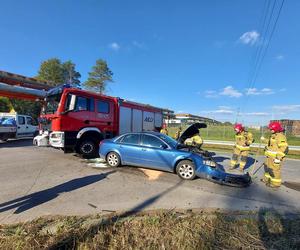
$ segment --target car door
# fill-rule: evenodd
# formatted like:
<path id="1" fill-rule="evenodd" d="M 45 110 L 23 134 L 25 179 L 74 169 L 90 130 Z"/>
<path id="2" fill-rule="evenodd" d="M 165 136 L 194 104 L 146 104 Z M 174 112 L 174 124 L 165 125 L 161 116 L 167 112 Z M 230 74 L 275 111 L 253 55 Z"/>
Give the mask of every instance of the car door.
<path id="1" fill-rule="evenodd" d="M 173 151 L 167 144 L 157 137 L 152 135 L 143 134 L 141 137 L 141 159 L 143 166 L 160 170 L 169 171 L 173 171 L 173 165 L 172 165 L 175 157 L 175 153 Z"/>
<path id="2" fill-rule="evenodd" d="M 21 115 L 18 115 L 17 118 L 17 134 L 16 132 L 17 138 L 27 137 L 25 136 L 27 136 L 26 129 L 26 117 Z"/>
<path id="3" fill-rule="evenodd" d="M 26 130 L 27 136 L 34 136 L 35 132 L 39 129 L 38 128 L 35 124 L 33 119 L 31 118 L 33 117 L 27 116 L 26 117 Z"/>
<path id="4" fill-rule="evenodd" d="M 93 121 L 95 118 L 95 109 L 94 98 L 85 96 L 75 95 L 76 96 L 75 101 L 75 105 L 74 109 L 69 111 L 64 117 L 67 118 L 62 121 L 62 125 L 64 130 L 67 131 L 77 131 L 81 128 L 88 127 L 93 127 Z M 65 105 L 67 111 L 70 107 L 68 106 L 70 105 L 73 94 L 69 94 Z"/>
<path id="5" fill-rule="evenodd" d="M 118 143 L 118 147 L 119 151 L 121 154 L 122 162 L 123 164 L 134 165 L 140 166 L 140 140 L 140 134 L 136 133 L 132 133 L 125 135 L 120 143 Z"/>

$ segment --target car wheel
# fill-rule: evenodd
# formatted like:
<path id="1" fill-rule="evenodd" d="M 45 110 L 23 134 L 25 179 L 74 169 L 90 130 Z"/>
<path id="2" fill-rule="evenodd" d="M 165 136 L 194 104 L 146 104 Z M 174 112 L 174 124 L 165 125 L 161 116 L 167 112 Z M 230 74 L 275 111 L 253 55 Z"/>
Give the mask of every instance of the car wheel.
<path id="1" fill-rule="evenodd" d="M 186 180 L 190 180 L 194 179 L 196 175 L 195 171 L 195 167 L 193 162 L 189 160 L 183 160 L 178 163 L 176 167 L 176 172 L 179 177 Z"/>
<path id="2" fill-rule="evenodd" d="M 97 143 L 94 141 L 90 139 L 85 139 L 87 140 L 82 140 L 79 145 L 79 153 L 84 156 L 83 157 L 87 158 L 91 158 L 99 156 L 98 155 L 98 150 Z"/>
<path id="3" fill-rule="evenodd" d="M 113 167 L 117 167 L 121 165 L 121 163 L 120 156 L 115 152 L 111 152 L 107 155 L 106 160 L 109 166 Z"/>

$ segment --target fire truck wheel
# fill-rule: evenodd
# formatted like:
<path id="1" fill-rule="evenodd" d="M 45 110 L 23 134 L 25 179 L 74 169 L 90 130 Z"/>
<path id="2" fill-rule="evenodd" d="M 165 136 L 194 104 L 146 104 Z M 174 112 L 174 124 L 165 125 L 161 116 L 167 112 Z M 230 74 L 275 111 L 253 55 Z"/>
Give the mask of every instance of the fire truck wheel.
<path id="1" fill-rule="evenodd" d="M 112 152 L 108 153 L 108 154 L 106 158 L 108 165 L 112 167 L 116 167 L 120 166 L 121 161 L 120 160 L 120 156 L 115 152 Z"/>
<path id="2" fill-rule="evenodd" d="M 97 144 L 96 142 L 90 139 L 84 139 L 86 140 L 82 140 L 79 144 L 79 148 L 78 146 L 79 152 L 82 155 L 84 156 L 82 157 L 89 158 L 97 157 L 98 153 L 98 149 Z"/>

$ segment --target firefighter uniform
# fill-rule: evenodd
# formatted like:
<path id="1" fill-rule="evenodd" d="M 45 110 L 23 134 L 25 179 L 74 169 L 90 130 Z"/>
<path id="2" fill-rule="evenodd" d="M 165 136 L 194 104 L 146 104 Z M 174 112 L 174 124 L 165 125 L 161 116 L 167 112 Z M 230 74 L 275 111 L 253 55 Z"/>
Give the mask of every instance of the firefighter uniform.
<path id="1" fill-rule="evenodd" d="M 240 170 L 242 170 L 243 172 L 245 165 L 246 165 L 250 149 L 250 146 L 253 141 L 254 141 L 253 136 L 251 132 L 245 131 L 244 130 L 236 134 L 235 138 L 236 142 L 233 151 L 233 155 L 230 163 L 231 169 L 235 168 L 239 163 Z"/>
<path id="2" fill-rule="evenodd" d="M 278 133 L 273 133 L 267 141 L 267 145 L 265 149 L 265 154 L 266 158 L 265 163 L 265 172 L 263 180 L 265 183 L 272 187 L 280 187 L 282 182 L 281 177 L 281 171 L 282 163 L 288 151 L 288 144 L 285 135 L 281 132 L 276 132 Z M 266 143 L 266 139 L 262 137 L 262 141 Z"/>
<path id="3" fill-rule="evenodd" d="M 174 136 L 175 140 L 178 140 L 180 137 L 182 133 L 182 129 L 183 128 L 179 127 L 175 134 L 175 138 Z"/>
<path id="4" fill-rule="evenodd" d="M 168 135 L 168 129 L 166 128 L 162 128 L 160 131 L 160 133 L 167 135 Z"/>
<path id="5" fill-rule="evenodd" d="M 190 138 L 186 139 L 184 142 L 184 144 L 190 146 L 194 146 L 198 148 L 199 149 L 201 149 L 202 143 L 203 145 L 203 140 L 200 135 L 201 134 L 196 134 Z"/>

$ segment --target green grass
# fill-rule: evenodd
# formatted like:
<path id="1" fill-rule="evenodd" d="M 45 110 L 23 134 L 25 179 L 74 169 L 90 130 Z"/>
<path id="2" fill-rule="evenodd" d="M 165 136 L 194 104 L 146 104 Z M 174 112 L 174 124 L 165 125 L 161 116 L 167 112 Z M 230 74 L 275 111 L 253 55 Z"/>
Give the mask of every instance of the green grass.
<path id="1" fill-rule="evenodd" d="M 210 151 L 214 151 L 221 152 L 231 153 L 233 152 L 233 148 L 232 146 L 224 145 L 218 145 L 208 144 L 204 144 L 203 149 Z M 300 151 L 296 151 L 290 150 L 286 157 L 286 158 L 295 159 L 300 159 Z M 264 150 L 262 149 L 258 150 L 257 148 L 251 148 L 250 153 L 250 155 L 255 156 L 258 154 L 259 155 L 264 155 Z"/>
<path id="2" fill-rule="evenodd" d="M 283 217 L 274 210 L 261 209 L 257 212 L 234 212 L 230 213 L 197 211 L 159 211 L 148 213 L 142 213 L 127 217 L 120 217 L 116 215 L 108 217 L 97 216 L 75 217 L 62 217 L 42 218 L 29 222 L 12 225 L 0 225 L 0 249 L 108 249 L 298 249 L 300 242 L 300 218 L 296 215 L 290 218 Z"/>
<path id="3" fill-rule="evenodd" d="M 235 133 L 232 127 L 231 126 L 213 125 L 208 125 L 208 127 L 204 129 L 201 129 L 201 134 L 204 140 L 211 140 L 230 141 L 234 141 L 235 139 Z M 287 134 L 287 138 L 289 145 L 298 146 L 300 146 L 300 137 L 298 137 L 291 135 Z M 262 135 L 261 131 L 254 129 L 250 129 L 247 131 L 250 131 L 253 135 L 256 143 L 260 143 L 260 138 Z M 177 128 L 171 127 L 169 129 L 169 134 L 174 137 Z M 267 139 L 270 134 L 270 132 L 266 131 L 263 134 Z"/>

